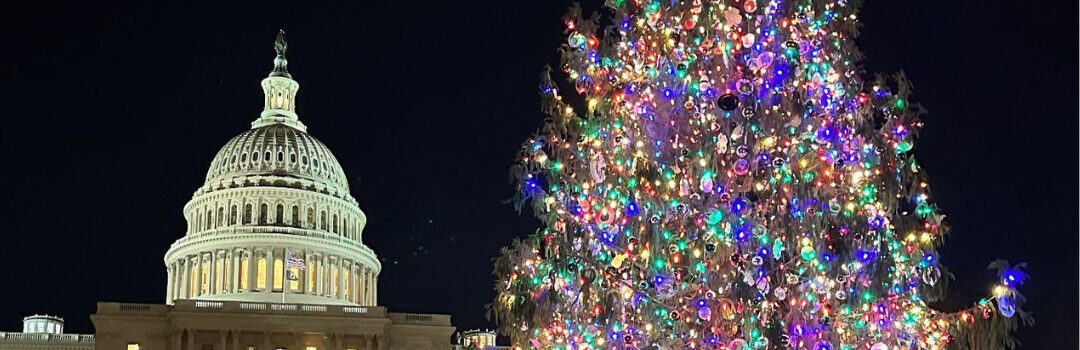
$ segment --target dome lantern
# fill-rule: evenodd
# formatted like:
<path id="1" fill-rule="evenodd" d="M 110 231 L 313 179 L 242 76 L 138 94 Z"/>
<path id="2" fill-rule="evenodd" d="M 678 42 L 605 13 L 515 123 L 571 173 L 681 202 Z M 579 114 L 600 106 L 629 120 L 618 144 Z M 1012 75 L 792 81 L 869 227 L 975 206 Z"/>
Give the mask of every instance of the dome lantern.
<path id="1" fill-rule="evenodd" d="M 275 50 L 277 54 L 274 60 L 274 67 L 268 77 L 262 80 L 261 85 L 264 91 L 264 109 L 259 118 L 252 123 L 252 129 L 274 124 L 282 124 L 306 132 L 306 126 L 298 120 L 298 116 L 295 111 L 295 100 L 299 85 L 291 76 L 287 70 L 287 61 L 285 57 L 287 49 L 287 43 L 284 30 L 280 30 L 275 41 Z"/>

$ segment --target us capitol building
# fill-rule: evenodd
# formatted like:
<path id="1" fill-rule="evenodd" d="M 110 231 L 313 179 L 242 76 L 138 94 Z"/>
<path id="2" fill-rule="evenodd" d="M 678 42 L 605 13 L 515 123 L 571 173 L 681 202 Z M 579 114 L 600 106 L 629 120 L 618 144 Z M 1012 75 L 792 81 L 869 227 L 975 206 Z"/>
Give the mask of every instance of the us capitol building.
<path id="1" fill-rule="evenodd" d="M 449 315 L 393 313 L 378 305 L 378 278 L 382 267 L 375 253 L 361 241 L 367 218 L 350 192 L 345 172 L 327 146 L 310 135 L 295 110 L 298 85 L 287 70 L 285 37 L 282 32 L 277 39 L 273 71 L 261 83 L 265 95 L 263 111 L 249 129 L 228 141 L 211 162 L 204 183 L 182 209 L 188 224 L 185 234 L 171 245 L 164 257 L 168 283 L 163 305 L 100 302 L 91 318 L 96 329 L 94 348 L 105 350 L 270 350 L 449 349 L 453 328 Z"/>

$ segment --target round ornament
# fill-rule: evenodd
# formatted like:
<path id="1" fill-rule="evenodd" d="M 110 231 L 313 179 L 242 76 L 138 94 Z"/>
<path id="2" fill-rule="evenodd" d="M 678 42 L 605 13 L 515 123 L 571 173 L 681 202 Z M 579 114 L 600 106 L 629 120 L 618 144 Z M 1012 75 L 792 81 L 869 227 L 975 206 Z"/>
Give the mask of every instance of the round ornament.
<path id="1" fill-rule="evenodd" d="M 723 94 L 717 101 L 718 108 L 729 112 L 734 110 L 739 106 L 739 101 L 737 97 L 733 94 Z"/>
<path id="2" fill-rule="evenodd" d="M 744 157 L 748 155 L 749 151 L 749 149 L 745 146 L 738 146 L 736 150 L 736 155 L 739 157 Z"/>
<path id="3" fill-rule="evenodd" d="M 748 173 L 750 165 L 746 159 L 740 159 L 736 161 L 733 167 L 733 171 L 738 175 L 744 175 Z"/>
<path id="4" fill-rule="evenodd" d="M 1006 294 L 998 297 L 998 308 L 1002 315 L 1006 317 L 1010 318 L 1015 315 L 1016 310 L 1015 299 L 1010 295 Z"/>
<path id="5" fill-rule="evenodd" d="M 741 93 L 739 94 L 747 95 L 753 92 L 753 86 L 750 80 L 746 79 L 741 79 L 736 82 L 736 89 Z"/>

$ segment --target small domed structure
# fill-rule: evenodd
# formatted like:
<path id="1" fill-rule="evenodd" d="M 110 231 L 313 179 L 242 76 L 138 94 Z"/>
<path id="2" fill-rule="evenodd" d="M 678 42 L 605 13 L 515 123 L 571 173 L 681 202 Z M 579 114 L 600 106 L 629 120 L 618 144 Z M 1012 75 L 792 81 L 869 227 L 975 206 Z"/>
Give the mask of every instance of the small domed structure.
<path id="1" fill-rule="evenodd" d="M 36 315 L 24 317 L 23 322 L 23 333 L 36 334 L 54 334 L 56 335 L 63 334 L 64 321 L 61 317 L 46 315 Z"/>
<path id="2" fill-rule="evenodd" d="M 204 183 L 183 208 L 188 225 L 186 235 L 172 244 L 164 259 L 168 274 L 166 303 L 184 299 L 215 301 L 284 302 L 307 304 L 376 305 L 377 277 L 382 267 L 373 251 L 361 242 L 367 219 L 350 193 L 346 175 L 338 161 L 325 145 L 310 135 L 295 111 L 298 84 L 287 71 L 286 46 L 283 33 L 278 36 L 273 71 L 261 83 L 264 93 L 264 109 L 248 130 L 228 141 L 212 160 Z"/>

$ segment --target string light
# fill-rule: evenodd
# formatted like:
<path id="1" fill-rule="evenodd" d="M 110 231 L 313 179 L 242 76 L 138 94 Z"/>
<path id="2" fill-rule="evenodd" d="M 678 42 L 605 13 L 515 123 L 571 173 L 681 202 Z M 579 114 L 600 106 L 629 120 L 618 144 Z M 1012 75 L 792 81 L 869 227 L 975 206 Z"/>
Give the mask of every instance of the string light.
<path id="1" fill-rule="evenodd" d="M 927 180 L 911 153 L 922 123 L 908 99 L 909 87 L 903 77 L 865 82 L 859 70 L 852 30 L 858 26 L 857 7 L 845 0 L 663 0 L 609 0 L 615 25 L 608 30 L 574 10 L 564 23 L 568 34 L 562 69 L 581 99 L 564 99 L 553 81 L 545 80 L 541 90 L 551 116 L 539 135 L 525 144 L 518 162 L 519 203 L 531 202 L 544 227 L 526 241 L 507 248 L 496 264 L 498 302 L 492 307 L 517 348 L 554 349 L 768 349 L 944 349 L 973 323 L 1012 318 L 1025 276 L 1019 268 L 1004 266 L 991 296 L 968 310 L 944 314 L 925 305 L 944 293 L 936 248 L 945 232 L 942 215 L 929 200 Z M 570 100 L 584 101 L 577 109 Z"/>

